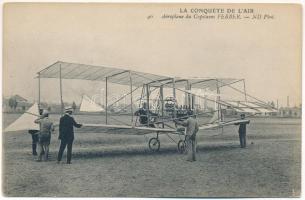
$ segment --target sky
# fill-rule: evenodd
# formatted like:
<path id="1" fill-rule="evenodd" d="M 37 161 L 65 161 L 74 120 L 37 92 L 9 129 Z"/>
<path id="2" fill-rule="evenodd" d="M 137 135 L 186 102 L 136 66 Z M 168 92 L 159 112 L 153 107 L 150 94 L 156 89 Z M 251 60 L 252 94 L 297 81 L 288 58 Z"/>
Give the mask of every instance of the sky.
<path id="1" fill-rule="evenodd" d="M 233 4 L 109 4 L 85 3 L 81 4 L 55 3 L 8 3 L 4 5 L 3 26 L 3 96 L 18 94 L 30 100 L 38 100 L 38 81 L 35 77 L 37 72 L 59 60 L 68 62 L 115 67 L 175 77 L 201 77 L 242 78 L 246 79 L 246 88 L 248 93 L 265 101 L 279 101 L 279 106 L 286 106 L 287 95 L 290 99 L 290 106 L 299 105 L 301 101 L 301 6 L 290 4 Z M 199 10 L 214 9 L 234 9 L 237 13 L 239 9 L 253 9 L 254 13 L 245 13 L 241 16 L 268 15 L 273 19 L 256 20 L 244 19 L 237 20 L 231 19 L 202 19 L 194 18 L 195 14 L 202 15 Z M 71 101 L 87 91 L 100 91 L 102 83 L 87 83 L 83 81 L 74 81 L 64 80 L 64 101 Z M 59 102 L 59 80 L 41 80 L 41 97 L 43 101 Z M 178 19 L 162 18 L 163 15 L 175 15 L 191 15 L 192 19 Z M 188 13 L 180 13 L 185 7 Z M 219 13 L 209 14 L 218 17 Z"/>

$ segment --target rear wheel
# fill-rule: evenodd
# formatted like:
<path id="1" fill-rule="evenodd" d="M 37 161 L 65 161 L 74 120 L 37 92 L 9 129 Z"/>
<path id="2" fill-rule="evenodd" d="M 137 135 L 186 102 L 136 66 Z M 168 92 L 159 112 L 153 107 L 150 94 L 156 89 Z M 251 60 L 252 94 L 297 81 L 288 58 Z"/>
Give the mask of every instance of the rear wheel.
<path id="1" fill-rule="evenodd" d="M 156 152 L 159 151 L 160 147 L 160 142 L 158 138 L 151 138 L 149 141 L 149 148 L 152 152 Z"/>
<path id="2" fill-rule="evenodd" d="M 186 148 L 186 144 L 184 140 L 179 140 L 178 145 L 178 152 L 182 154 L 183 153 L 185 152 Z"/>

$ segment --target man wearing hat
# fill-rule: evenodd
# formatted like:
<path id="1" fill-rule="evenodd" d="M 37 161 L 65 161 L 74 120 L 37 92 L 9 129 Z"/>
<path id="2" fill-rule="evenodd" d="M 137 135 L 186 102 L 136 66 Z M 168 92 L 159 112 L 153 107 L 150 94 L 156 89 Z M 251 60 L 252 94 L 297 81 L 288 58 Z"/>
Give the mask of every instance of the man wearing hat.
<path id="1" fill-rule="evenodd" d="M 74 138 L 74 127 L 80 128 L 82 125 L 75 122 L 74 118 L 70 115 L 72 115 L 72 107 L 69 107 L 65 109 L 65 115 L 60 118 L 59 131 L 59 138 L 61 141 L 57 159 L 57 163 L 60 163 L 64 151 L 67 145 L 67 164 L 71 164 L 72 150 L 72 146 Z"/>
<path id="2" fill-rule="evenodd" d="M 177 121 L 175 120 L 176 123 L 186 127 L 186 143 L 187 157 L 187 161 L 193 162 L 191 161 L 196 161 L 196 144 L 197 146 L 196 139 L 196 135 L 199 129 L 198 123 L 196 119 L 196 114 L 195 116 L 192 110 L 189 110 L 188 113 L 188 119 L 184 121 Z"/>
<path id="3" fill-rule="evenodd" d="M 39 140 L 38 143 L 40 148 L 38 149 L 40 150 L 37 161 L 41 161 L 43 153 L 44 153 L 44 160 L 46 161 L 48 160 L 49 146 L 51 138 L 51 133 L 54 132 L 54 128 L 53 124 L 50 120 L 49 117 L 49 113 L 47 110 L 43 110 L 43 112 L 42 116 L 34 121 L 35 123 L 40 124 L 40 128 L 39 137 L 38 135 Z"/>
<path id="4" fill-rule="evenodd" d="M 238 129 L 239 134 L 240 144 L 241 148 L 245 148 L 246 146 L 246 125 L 250 123 L 250 121 L 246 121 L 246 122 L 237 123 L 234 125 L 239 125 L 239 131 Z M 240 117 L 241 115 L 241 120 L 244 120 L 245 118 L 245 114 L 241 114 Z"/>

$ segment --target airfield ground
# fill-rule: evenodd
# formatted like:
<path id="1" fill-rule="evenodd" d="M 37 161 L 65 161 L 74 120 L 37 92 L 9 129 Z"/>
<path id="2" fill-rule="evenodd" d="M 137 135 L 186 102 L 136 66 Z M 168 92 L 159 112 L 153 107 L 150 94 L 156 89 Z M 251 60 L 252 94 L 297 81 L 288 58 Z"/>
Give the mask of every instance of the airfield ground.
<path id="1" fill-rule="evenodd" d="M 165 136 L 161 136 L 161 148 L 159 153 L 150 153 L 147 146 L 148 139 L 155 135 L 141 136 L 76 133 L 76 138 L 73 148 L 73 156 L 72 165 L 62 164 L 56 164 L 56 155 L 59 145 L 57 138 L 58 134 L 53 135 L 51 145 L 51 160 L 47 162 L 35 162 L 34 157 L 30 154 L 31 148 L 31 136 L 26 132 L 3 133 L 2 182 L 3 195 L 19 197 L 19 196 L 32 197 L 44 196 L 51 197 L 177 197 L 299 197 L 301 190 L 301 119 L 274 119 L 254 118 L 248 128 L 248 147 L 244 149 L 239 148 L 237 129 L 236 126 L 225 128 L 222 135 L 221 130 L 202 132 L 198 138 L 199 144 L 197 161 L 192 163 L 185 161 L 185 155 L 176 153 L 176 145 Z M 3 114 L 3 126 L 5 127 L 19 116 L 12 114 Z M 88 116 L 75 116 L 76 120 L 82 123 L 92 121 Z M 96 117 L 96 121 L 102 120 Z"/>

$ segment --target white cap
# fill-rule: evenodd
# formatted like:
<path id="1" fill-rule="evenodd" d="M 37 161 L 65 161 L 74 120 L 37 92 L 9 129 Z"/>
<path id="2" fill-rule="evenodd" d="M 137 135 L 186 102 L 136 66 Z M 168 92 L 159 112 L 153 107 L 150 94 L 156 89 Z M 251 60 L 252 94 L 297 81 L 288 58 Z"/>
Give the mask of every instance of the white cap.
<path id="1" fill-rule="evenodd" d="M 72 107 L 66 107 L 65 110 L 65 112 L 72 112 L 73 111 Z"/>

